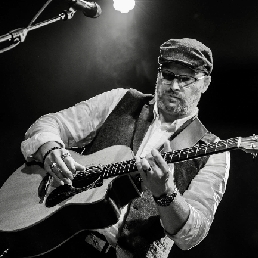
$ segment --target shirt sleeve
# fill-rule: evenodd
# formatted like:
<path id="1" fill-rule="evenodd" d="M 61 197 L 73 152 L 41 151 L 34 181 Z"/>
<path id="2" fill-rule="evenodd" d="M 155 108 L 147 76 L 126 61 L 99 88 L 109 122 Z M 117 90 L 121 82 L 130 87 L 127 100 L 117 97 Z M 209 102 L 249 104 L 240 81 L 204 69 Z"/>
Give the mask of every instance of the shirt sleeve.
<path id="1" fill-rule="evenodd" d="M 55 141 L 60 143 L 64 147 L 70 147 L 84 144 L 88 142 L 93 138 L 96 131 L 104 122 L 108 116 L 128 90 L 127 89 L 117 88 L 103 93 L 87 100 L 79 103 L 74 106 L 59 112 L 47 114 L 38 119 L 28 130 L 25 135 L 25 139 L 21 144 L 21 150 L 26 160 L 31 157 L 38 149 L 41 145 L 49 141 Z"/>
<path id="2" fill-rule="evenodd" d="M 168 234 L 168 235 L 176 244 L 180 249 L 185 250 L 192 248 L 202 241 L 208 233 L 216 211 L 226 189 L 226 186 L 229 175 L 230 161 L 230 154 L 228 151 L 223 153 L 215 154 L 210 156 L 205 166 L 199 172 L 192 181 L 188 189 L 184 192 L 183 196 L 188 204 L 190 209 L 190 214 L 186 223 L 177 234 L 172 236 Z"/>

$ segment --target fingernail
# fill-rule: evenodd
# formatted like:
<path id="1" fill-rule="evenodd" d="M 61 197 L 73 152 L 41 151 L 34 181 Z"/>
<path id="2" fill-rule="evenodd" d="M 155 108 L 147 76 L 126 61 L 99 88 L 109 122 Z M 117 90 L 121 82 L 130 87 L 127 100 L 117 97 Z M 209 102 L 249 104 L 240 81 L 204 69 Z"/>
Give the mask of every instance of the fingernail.
<path id="1" fill-rule="evenodd" d="M 70 179 L 66 178 L 64 178 L 63 181 L 66 185 L 67 184 L 71 185 L 72 183 Z"/>

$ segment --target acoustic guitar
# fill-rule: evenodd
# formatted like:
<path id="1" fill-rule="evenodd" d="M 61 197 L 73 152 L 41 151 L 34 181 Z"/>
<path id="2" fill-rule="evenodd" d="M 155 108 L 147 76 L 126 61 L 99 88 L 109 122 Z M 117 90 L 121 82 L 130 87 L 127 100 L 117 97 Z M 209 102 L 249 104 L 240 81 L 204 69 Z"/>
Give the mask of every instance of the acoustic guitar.
<path id="1" fill-rule="evenodd" d="M 18 168 L 7 180 L 0 189 L 0 236 L 6 238 L 9 244 L 9 249 L 15 252 L 16 257 L 33 257 L 42 255 L 58 247 L 81 231 L 105 228 L 118 222 L 121 209 L 141 194 L 133 180 L 139 176 L 131 149 L 125 146 L 117 145 L 102 150 L 87 156 L 83 156 L 73 151 L 69 151 L 75 160 L 86 167 L 85 172 L 78 172 L 73 179 L 72 186 L 66 185 L 54 186 L 50 177 L 43 168 L 38 165 L 29 166 L 25 164 Z M 255 158 L 257 154 L 258 136 L 254 136 L 242 138 L 240 137 L 223 140 L 210 144 L 205 144 L 161 154 L 167 163 L 173 163 L 208 155 L 238 149 L 251 153 Z"/>

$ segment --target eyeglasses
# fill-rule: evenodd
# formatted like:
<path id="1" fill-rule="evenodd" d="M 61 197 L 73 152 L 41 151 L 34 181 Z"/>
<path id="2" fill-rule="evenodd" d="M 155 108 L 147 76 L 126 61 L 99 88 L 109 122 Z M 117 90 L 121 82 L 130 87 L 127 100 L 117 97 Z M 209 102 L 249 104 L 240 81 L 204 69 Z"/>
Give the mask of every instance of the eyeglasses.
<path id="1" fill-rule="evenodd" d="M 196 77 L 185 75 L 177 75 L 175 74 L 171 71 L 165 71 L 159 70 L 159 72 L 163 80 L 164 79 L 170 81 L 174 81 L 172 80 L 177 79 L 178 85 L 181 87 L 185 87 L 196 82 L 197 81 L 202 79 L 206 76 L 205 75 L 201 77 L 196 78 Z"/>

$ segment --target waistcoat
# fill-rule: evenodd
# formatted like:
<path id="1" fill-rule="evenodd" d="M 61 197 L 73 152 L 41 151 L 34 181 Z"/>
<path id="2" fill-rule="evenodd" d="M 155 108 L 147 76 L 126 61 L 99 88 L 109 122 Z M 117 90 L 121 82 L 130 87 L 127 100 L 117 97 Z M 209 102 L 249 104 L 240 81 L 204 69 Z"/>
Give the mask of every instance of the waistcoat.
<path id="1" fill-rule="evenodd" d="M 153 105 L 149 105 L 149 101 L 154 97 L 151 95 L 147 95 L 132 89 L 130 89 L 124 96 L 113 110 L 97 133 L 94 139 L 86 148 L 83 154 L 90 154 L 102 149 L 115 145 L 125 145 L 131 148 L 135 155 L 154 117 L 153 112 Z M 147 189 L 141 197 L 135 199 L 130 204 L 126 218 L 119 232 L 118 241 L 118 246 L 125 253 L 127 257 L 141 258 L 146 257 L 159 257 L 163 258 L 167 257 L 174 242 L 166 236 L 161 225 L 157 209 L 151 194 Z M 174 177 L 176 185 L 181 195 L 187 189 L 193 178 L 197 175 L 199 170 L 206 164 L 209 156 L 192 159 L 182 162 L 175 163 Z M 207 133 L 195 144 L 208 143 L 213 142 L 217 136 Z M 189 137 L 186 134 L 184 138 Z"/>

